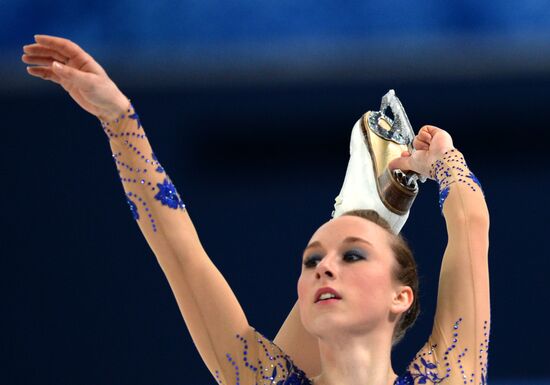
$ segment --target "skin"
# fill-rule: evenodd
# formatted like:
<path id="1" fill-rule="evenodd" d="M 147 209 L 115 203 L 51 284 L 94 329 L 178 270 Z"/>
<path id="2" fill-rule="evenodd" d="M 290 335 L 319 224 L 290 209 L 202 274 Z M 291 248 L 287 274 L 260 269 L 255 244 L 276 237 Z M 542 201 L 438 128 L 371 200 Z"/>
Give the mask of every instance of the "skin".
<path id="1" fill-rule="evenodd" d="M 320 227 L 309 242 L 317 242 L 315 246 L 307 249 L 304 258 L 316 254 L 319 259 L 312 268 L 304 267 L 298 283 L 299 304 L 302 322 L 307 331 L 318 338 L 322 373 L 313 379 L 317 385 L 370 385 L 393 384 L 396 376 L 391 366 L 391 336 L 398 316 L 408 309 L 413 300 L 411 289 L 392 281 L 391 272 L 393 256 L 389 247 L 388 234 L 379 226 L 361 218 L 344 216 L 330 221 Z M 109 121 L 117 117 L 129 107 L 129 101 L 108 76 L 104 69 L 87 53 L 75 43 L 67 39 L 45 35 L 35 35 L 35 42 L 23 47 L 22 61 L 29 65 L 26 70 L 30 75 L 56 83 L 63 87 L 82 108 L 102 120 Z M 410 170 L 429 177 L 430 166 L 447 151 L 453 148 L 451 136 L 443 130 L 433 126 L 423 126 L 413 142 L 416 151 L 412 154 L 405 152 L 388 165 L 392 169 Z M 315 293 L 319 288 L 329 286 L 340 292 L 342 299 L 333 303 L 315 304 Z M 350 248 L 361 250 L 366 259 L 348 262 Z M 346 242 L 349 236 L 366 240 L 370 245 L 362 241 Z M 200 329 L 196 334 L 197 341 L 204 339 Z M 204 347 L 205 357 L 210 358 L 208 349 Z M 193 304 L 185 303 L 190 309 Z"/>
<path id="2" fill-rule="evenodd" d="M 313 235 L 304 253 L 304 262 L 298 284 L 298 294 L 301 320 L 307 331 L 318 338 L 323 372 L 313 380 L 318 384 L 358 384 L 391 384 L 397 376 L 391 366 L 391 344 L 392 334 L 399 315 L 409 308 L 413 300 L 412 289 L 393 280 L 392 271 L 396 262 L 390 247 L 389 234 L 379 226 L 362 218 L 350 216 L 342 216 L 325 223 Z M 328 286 L 336 290 L 342 299 L 315 303 L 317 289 Z"/>

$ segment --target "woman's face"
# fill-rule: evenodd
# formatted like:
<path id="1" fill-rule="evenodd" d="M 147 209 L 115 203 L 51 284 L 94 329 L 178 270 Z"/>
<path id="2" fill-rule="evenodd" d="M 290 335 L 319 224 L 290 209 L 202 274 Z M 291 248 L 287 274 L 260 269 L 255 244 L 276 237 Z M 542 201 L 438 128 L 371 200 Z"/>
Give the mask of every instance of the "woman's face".
<path id="1" fill-rule="evenodd" d="M 312 237 L 303 255 L 302 271 L 298 283 L 298 290 L 300 313 L 303 325 L 310 333 L 319 337 L 341 331 L 348 333 L 364 333 L 384 325 L 390 330 L 393 330 L 390 320 L 394 320 L 396 314 L 407 309 L 402 307 L 411 302 L 412 298 L 402 298 L 403 287 L 392 279 L 392 271 L 395 261 L 390 245 L 390 236 L 383 228 L 363 218 L 351 216 L 341 216 L 326 223 L 319 228 Z M 340 299 L 319 300 L 319 289 L 332 288 Z M 405 291 L 412 295 L 410 288 L 406 287 Z"/>

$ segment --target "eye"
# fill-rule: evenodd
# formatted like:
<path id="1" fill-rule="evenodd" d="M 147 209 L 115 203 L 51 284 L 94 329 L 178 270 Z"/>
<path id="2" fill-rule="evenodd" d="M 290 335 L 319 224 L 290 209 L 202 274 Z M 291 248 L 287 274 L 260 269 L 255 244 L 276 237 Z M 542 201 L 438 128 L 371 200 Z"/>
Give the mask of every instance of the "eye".
<path id="1" fill-rule="evenodd" d="M 320 255 L 313 255 L 308 257 L 304 260 L 303 265 L 307 268 L 311 268 L 315 267 L 322 258 Z"/>
<path id="2" fill-rule="evenodd" d="M 354 250 L 350 250 L 345 253 L 344 254 L 343 259 L 347 262 L 353 262 L 366 259 L 363 252 L 358 250 L 352 249 Z"/>

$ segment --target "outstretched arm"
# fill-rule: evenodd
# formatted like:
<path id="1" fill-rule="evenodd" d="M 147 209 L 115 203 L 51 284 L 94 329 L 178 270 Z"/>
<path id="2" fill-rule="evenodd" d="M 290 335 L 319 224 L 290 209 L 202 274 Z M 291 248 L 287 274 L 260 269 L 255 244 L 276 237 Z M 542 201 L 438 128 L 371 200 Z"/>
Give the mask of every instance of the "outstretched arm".
<path id="1" fill-rule="evenodd" d="M 482 190 L 478 180 L 469 169 L 461 153 L 453 147 L 451 137 L 443 130 L 430 126 L 424 126 L 415 140 L 415 148 L 421 150 L 411 154 L 406 153 L 391 164 L 392 168 L 415 171 L 435 179 L 439 185 L 440 197 L 439 201 L 447 226 L 448 242 L 442 261 L 436 311 L 432 332 L 424 347 L 420 350 L 407 369 L 411 383 L 478 384 L 485 384 L 487 380 L 487 365 L 490 323 L 490 304 L 488 258 L 488 248 L 489 214 Z"/>
<path id="2" fill-rule="evenodd" d="M 228 284 L 209 258 L 202 246 L 184 204 L 170 178 L 154 154 L 137 114 L 128 100 L 110 79 L 98 63 L 77 45 L 69 40 L 50 36 L 36 35 L 36 43 L 24 47 L 23 61 L 34 66 L 28 67 L 29 74 L 60 84 L 82 108 L 98 117 L 109 140 L 113 158 L 132 214 L 158 261 L 169 283 L 193 340 L 204 362 L 220 384 L 254 384 L 271 376 L 279 379 L 293 371 L 291 364 L 286 362 L 281 351 L 260 335 L 250 326 L 240 305 Z M 277 373 L 273 373 L 275 355 L 282 363 Z"/>

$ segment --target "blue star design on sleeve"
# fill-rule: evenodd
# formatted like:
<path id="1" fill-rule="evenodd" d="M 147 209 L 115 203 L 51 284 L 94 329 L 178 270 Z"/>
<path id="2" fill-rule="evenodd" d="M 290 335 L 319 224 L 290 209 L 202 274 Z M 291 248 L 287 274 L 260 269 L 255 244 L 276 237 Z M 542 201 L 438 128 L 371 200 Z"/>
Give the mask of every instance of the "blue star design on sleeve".
<path id="1" fill-rule="evenodd" d="M 471 179 L 472 179 L 473 182 L 477 184 L 482 191 L 483 191 L 482 187 L 479 180 L 477 178 L 473 173 L 473 172 L 470 171 L 470 174 L 466 176 Z"/>
<path id="2" fill-rule="evenodd" d="M 406 371 L 404 375 L 402 376 L 400 376 L 395 380 L 394 385 L 414 385 L 414 381 L 413 377 L 409 371 Z"/>
<path id="3" fill-rule="evenodd" d="M 445 201 L 449 193 L 450 189 L 450 187 L 448 186 L 446 187 L 445 187 L 439 191 L 439 205 L 441 210 L 442 210 L 444 201 Z"/>
<path id="4" fill-rule="evenodd" d="M 138 115 L 134 110 L 134 113 L 130 115 L 128 115 L 128 118 L 135 120 L 136 120 L 137 125 L 137 129 L 138 129 L 142 128 L 140 119 Z M 133 107 L 132 105 L 132 109 L 135 109 Z"/>
<path id="5" fill-rule="evenodd" d="M 159 200 L 162 205 L 166 205 L 171 208 L 175 209 L 179 208 L 184 209 L 185 205 L 180 198 L 177 192 L 175 187 L 169 180 L 165 178 L 163 184 L 157 183 L 159 190 L 159 192 L 155 195 L 155 199 Z"/>
<path id="6" fill-rule="evenodd" d="M 432 370 L 437 369 L 436 365 L 432 363 L 427 361 L 422 357 L 420 357 L 421 362 L 423 366 L 423 369 L 416 363 L 413 364 L 414 368 L 417 372 L 412 375 L 411 374 L 411 378 L 418 378 L 418 384 L 426 384 L 428 380 L 433 384 L 441 383 L 445 379 L 439 377 L 437 371 Z"/>
<path id="7" fill-rule="evenodd" d="M 276 385 L 311 385 L 311 383 L 308 379 L 304 372 L 295 366 L 289 358 L 285 357 L 287 374 L 289 374 L 286 379 L 278 381 Z M 275 378 L 277 374 L 277 368 L 275 365 L 271 378 Z"/>
<path id="8" fill-rule="evenodd" d="M 127 198 L 127 202 L 130 208 L 130 210 L 135 221 L 139 219 L 139 215 L 136 204 L 131 200 L 132 199 Z"/>
<path id="9" fill-rule="evenodd" d="M 158 160 L 155 154 L 153 153 L 155 152 L 152 152 L 152 156 L 153 160 L 157 162 L 158 166 L 156 170 L 155 171 L 160 173 L 164 173 L 165 170 L 164 169 L 160 164 L 158 161 Z"/>

